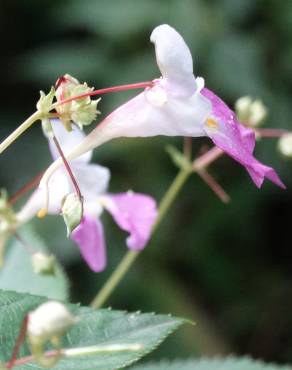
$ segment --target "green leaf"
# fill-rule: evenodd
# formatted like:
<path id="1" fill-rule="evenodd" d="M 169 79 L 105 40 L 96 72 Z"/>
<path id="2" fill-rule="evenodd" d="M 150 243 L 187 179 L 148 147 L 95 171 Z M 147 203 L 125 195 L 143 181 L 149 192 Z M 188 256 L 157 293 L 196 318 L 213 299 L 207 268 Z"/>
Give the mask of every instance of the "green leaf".
<path id="1" fill-rule="evenodd" d="M 64 272 L 59 263 L 56 262 L 55 275 L 40 275 L 35 273 L 32 266 L 30 253 L 26 250 L 17 239 L 13 238 L 7 248 L 7 252 L 5 258 L 4 265 L 0 271 L 0 289 L 8 290 L 39 295 L 47 297 L 51 299 L 68 300 L 68 281 Z M 23 239 L 27 245 L 39 251 L 48 252 L 48 249 L 43 242 L 34 232 L 32 228 L 26 225 L 24 228 L 20 229 L 19 234 Z"/>
<path id="2" fill-rule="evenodd" d="M 77 305 L 68 305 L 68 307 L 73 314 L 79 317 L 79 322 L 68 333 L 63 339 L 63 348 L 72 348 L 96 345 L 126 344 L 140 344 L 144 347 L 137 351 L 101 354 L 97 355 L 83 356 L 62 359 L 53 369 L 58 370 L 110 370 L 119 369 L 132 363 L 153 350 L 170 334 L 182 324 L 185 320 L 165 315 L 143 314 L 109 310 L 95 310 L 85 307 L 80 307 Z M 44 298 L 13 292 L 0 291 L 0 341 L 1 345 L 0 360 L 6 361 L 10 358 L 12 351 L 20 326 L 25 315 L 41 303 L 45 301 Z M 26 344 L 21 349 L 20 357 L 25 356 L 29 354 L 29 350 Z M 31 364 L 17 366 L 17 370 L 27 370 L 32 368 Z M 41 369 L 41 367 L 34 364 L 33 369 Z"/>
<path id="3" fill-rule="evenodd" d="M 172 370 L 292 370 L 292 366 L 284 365 L 267 364 L 261 361 L 252 360 L 252 359 L 248 357 L 238 358 L 231 356 L 225 359 L 204 359 L 204 358 L 195 360 L 175 361 L 172 362 L 164 361 L 157 363 L 151 363 L 143 365 L 132 367 L 129 370 Z"/>

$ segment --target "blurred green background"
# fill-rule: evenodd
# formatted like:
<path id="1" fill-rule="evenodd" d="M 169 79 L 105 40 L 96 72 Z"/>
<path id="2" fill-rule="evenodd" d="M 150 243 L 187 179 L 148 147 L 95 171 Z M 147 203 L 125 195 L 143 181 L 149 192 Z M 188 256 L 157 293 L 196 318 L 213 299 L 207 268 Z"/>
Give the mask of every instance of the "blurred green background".
<path id="1" fill-rule="evenodd" d="M 60 75 L 69 73 L 97 88 L 152 79 L 159 76 L 152 46 L 149 41 L 151 30 L 160 23 L 169 23 L 183 35 L 193 54 L 196 74 L 205 77 L 207 86 L 216 92 L 232 106 L 237 97 L 248 94 L 262 98 L 270 111 L 267 127 L 291 128 L 292 108 L 292 2 L 271 0 L 43 0 L 1 0 L 0 5 L 1 69 L 0 137 L 3 138 L 33 111 L 41 89 L 47 91 Z M 289 210 L 292 204 L 292 163 L 284 160 L 277 151 L 274 138 L 257 143 L 256 156 L 265 163 L 275 167 L 288 187 L 285 192 L 267 182 L 261 191 L 257 190 L 243 168 L 227 157 L 222 158 L 210 169 L 233 199 L 229 205 L 222 204 L 200 179 L 194 175 L 184 188 L 156 235 L 108 303 L 115 308 L 170 313 L 191 318 L 197 326 L 185 326 L 155 352 L 154 357 L 177 357 L 206 354 L 238 353 L 279 362 L 292 362 L 292 277 L 291 224 Z M 181 149 L 183 140 L 171 138 L 115 140 L 94 152 L 95 161 L 110 168 L 113 173 L 109 191 L 118 192 L 130 189 L 151 194 L 159 201 L 177 172 L 165 151 L 165 145 L 171 143 Z M 89 303 L 125 252 L 125 234 L 119 230 L 108 216 L 104 215 L 108 248 L 109 266 L 103 274 L 92 274 L 80 259 L 77 248 L 65 238 L 65 230 L 61 218 L 53 217 L 34 221 L 35 226 L 44 239 L 65 265 L 71 280 L 71 297 L 74 302 Z M 0 157 L 0 181 L 12 194 L 48 165 L 50 158 L 46 141 L 42 136 L 39 125 L 34 126 Z M 136 92 L 128 92 L 104 96 L 99 106 L 103 117 L 119 104 Z M 207 139 L 194 139 L 194 153 L 198 153 L 202 145 L 211 145 Z"/>

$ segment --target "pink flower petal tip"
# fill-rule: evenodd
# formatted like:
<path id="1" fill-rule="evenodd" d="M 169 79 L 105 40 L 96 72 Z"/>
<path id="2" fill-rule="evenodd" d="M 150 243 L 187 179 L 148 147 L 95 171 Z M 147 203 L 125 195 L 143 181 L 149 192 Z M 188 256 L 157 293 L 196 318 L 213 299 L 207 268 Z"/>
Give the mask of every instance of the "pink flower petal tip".
<path id="1" fill-rule="evenodd" d="M 107 195 L 103 197 L 104 202 L 104 206 L 111 215 L 120 228 L 130 233 L 130 235 L 126 240 L 128 248 L 134 250 L 142 250 L 147 243 L 151 235 L 152 228 L 157 216 L 157 209 L 155 200 L 150 196 L 130 191 L 129 192 L 116 194 Z"/>
<path id="2" fill-rule="evenodd" d="M 103 271 L 106 266 L 106 252 L 104 236 L 103 227 L 100 221 L 94 216 L 84 215 L 83 219 L 79 225 L 75 228 L 71 234 L 71 239 L 77 243 L 79 247 L 81 255 L 91 269 L 95 272 L 99 272 Z"/>
<path id="3" fill-rule="evenodd" d="M 261 187 L 265 178 L 268 179 L 283 189 L 287 188 L 285 186 L 273 168 L 264 165 L 253 156 L 253 152 L 255 144 L 255 135 L 253 131 L 245 127 L 238 122 L 235 113 L 216 95 L 211 91 L 206 88 L 204 88 L 201 93 L 211 102 L 212 106 L 211 116 L 206 120 L 206 133 L 216 145 L 245 167 L 257 187 Z"/>

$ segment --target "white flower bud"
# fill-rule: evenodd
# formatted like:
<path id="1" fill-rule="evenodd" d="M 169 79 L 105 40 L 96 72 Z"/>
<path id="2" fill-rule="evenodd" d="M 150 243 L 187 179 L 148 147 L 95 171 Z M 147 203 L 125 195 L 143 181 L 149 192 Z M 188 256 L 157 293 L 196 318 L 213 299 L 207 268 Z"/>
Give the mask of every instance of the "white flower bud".
<path id="1" fill-rule="evenodd" d="M 33 269 L 36 274 L 51 275 L 53 275 L 55 271 L 55 257 L 52 255 L 48 255 L 42 252 L 37 252 L 32 254 L 31 260 Z"/>
<path id="2" fill-rule="evenodd" d="M 292 158 L 292 133 L 287 133 L 280 138 L 278 142 L 278 148 L 281 154 L 287 157 Z"/>
<path id="3" fill-rule="evenodd" d="M 267 116 L 267 110 L 266 106 L 262 102 L 262 101 L 258 99 L 254 100 L 249 96 L 245 96 L 238 99 L 235 104 L 235 108 L 237 116 L 240 122 L 252 127 L 257 127 L 262 124 Z"/>
<path id="4" fill-rule="evenodd" d="M 82 219 L 83 215 L 83 206 L 82 202 L 79 197 L 76 193 L 72 193 L 68 195 L 67 195 L 63 203 L 62 210 L 62 215 L 67 228 L 67 236 L 69 236 L 72 231 L 79 225 Z"/>
<path id="5" fill-rule="evenodd" d="M 40 305 L 40 306 L 33 311 L 28 314 L 28 321 L 27 332 L 32 346 L 42 344 L 50 340 L 55 337 L 58 337 L 66 333 L 73 325 L 77 323 L 78 319 L 72 315 L 65 305 L 59 302 L 55 301 L 50 301 Z"/>

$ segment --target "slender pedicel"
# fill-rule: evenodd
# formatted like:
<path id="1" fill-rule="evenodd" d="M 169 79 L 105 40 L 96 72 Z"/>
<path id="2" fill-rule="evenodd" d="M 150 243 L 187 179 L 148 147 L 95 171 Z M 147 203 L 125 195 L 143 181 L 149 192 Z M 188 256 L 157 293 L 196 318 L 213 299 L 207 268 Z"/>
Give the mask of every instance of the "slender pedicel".
<path id="1" fill-rule="evenodd" d="M 67 171 L 72 182 L 81 204 L 83 204 L 83 198 L 82 194 L 75 177 L 67 160 L 57 139 L 55 135 L 54 134 L 53 139 L 54 143 L 59 153 L 63 163 Z M 45 203 L 45 207 L 41 208 L 39 212 L 38 213 L 38 217 L 40 218 L 44 217 L 47 213 L 49 204 L 49 195 L 48 182 L 44 185 L 46 185 L 46 190 L 45 195 L 46 193 Z"/>
<path id="2" fill-rule="evenodd" d="M 7 364 L 6 367 L 8 369 L 12 369 L 16 362 L 17 355 L 22 344 L 25 338 L 27 330 L 28 318 L 28 316 L 26 315 L 23 320 L 18 337 L 15 344 L 12 354 L 11 358 Z"/>
<path id="3" fill-rule="evenodd" d="M 25 240 L 16 232 L 14 232 L 13 235 L 18 241 L 21 245 L 28 253 L 32 255 L 36 253 L 38 251 L 34 249 L 31 245 L 27 244 Z"/>
<path id="4" fill-rule="evenodd" d="M 112 87 L 95 90 L 87 93 L 82 94 L 65 99 L 53 104 L 52 108 L 54 108 L 60 105 L 76 100 L 91 96 L 100 95 L 108 93 L 115 92 L 125 91 L 133 89 L 142 89 L 153 86 L 153 82 L 151 81 L 145 81 L 147 82 L 134 83 L 132 84 L 120 85 Z"/>
<path id="5" fill-rule="evenodd" d="M 16 203 L 19 199 L 29 191 L 36 187 L 38 184 L 43 175 L 44 172 L 42 172 L 38 174 L 38 175 L 25 185 L 13 195 L 9 198 L 9 203 L 12 205 Z"/>
<path id="6" fill-rule="evenodd" d="M 0 154 L 9 146 L 24 132 L 34 123 L 38 120 L 41 119 L 41 113 L 37 111 L 33 114 L 26 120 L 13 132 L 0 144 Z"/>

